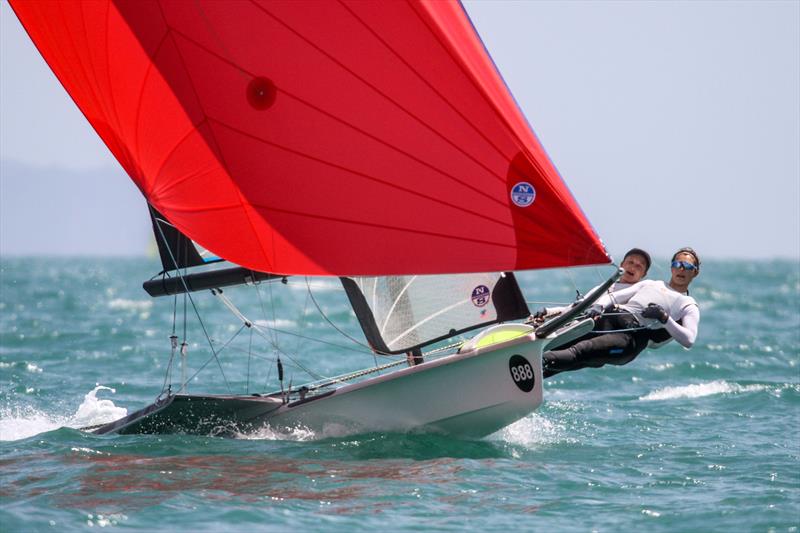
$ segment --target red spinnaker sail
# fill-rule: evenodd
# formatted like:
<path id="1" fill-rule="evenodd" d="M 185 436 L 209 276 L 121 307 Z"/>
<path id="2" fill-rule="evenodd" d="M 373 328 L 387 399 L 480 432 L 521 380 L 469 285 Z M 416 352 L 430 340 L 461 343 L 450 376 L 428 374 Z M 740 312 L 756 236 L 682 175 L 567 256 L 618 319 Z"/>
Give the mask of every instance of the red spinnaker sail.
<path id="1" fill-rule="evenodd" d="M 45 60 L 102 139 L 152 205 L 185 234 L 220 257 L 255 270 L 288 274 L 383 275 L 515 270 L 610 262 L 603 246 L 530 129 L 459 3 L 447 1 L 272 0 L 268 1 L 13 1 L 12 7 Z"/>

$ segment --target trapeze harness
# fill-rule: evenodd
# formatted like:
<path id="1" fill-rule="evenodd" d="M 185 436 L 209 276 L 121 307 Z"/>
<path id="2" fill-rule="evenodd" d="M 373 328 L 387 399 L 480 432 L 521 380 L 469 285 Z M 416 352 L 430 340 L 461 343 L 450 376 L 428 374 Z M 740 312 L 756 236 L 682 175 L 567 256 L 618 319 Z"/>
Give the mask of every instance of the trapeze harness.
<path id="1" fill-rule="evenodd" d="M 695 300 L 686 294 L 677 292 L 662 281 L 647 280 L 603 297 L 597 302 L 606 308 L 616 306 L 597 320 L 593 331 L 558 350 L 543 353 L 544 378 L 558 373 L 589 367 L 600 367 L 606 364 L 623 365 L 630 362 L 653 341 L 660 344 L 673 339 L 688 348 L 695 342 L 699 320 L 699 309 Z M 641 312 L 651 303 L 659 304 L 669 316 L 666 324 L 661 324 L 658 320 L 641 317 Z"/>

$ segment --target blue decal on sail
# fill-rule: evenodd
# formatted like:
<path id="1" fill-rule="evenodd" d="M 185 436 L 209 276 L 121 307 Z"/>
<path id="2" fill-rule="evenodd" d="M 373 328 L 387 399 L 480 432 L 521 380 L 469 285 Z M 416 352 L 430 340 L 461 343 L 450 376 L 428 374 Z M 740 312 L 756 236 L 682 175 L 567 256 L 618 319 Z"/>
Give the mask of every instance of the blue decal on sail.
<path id="1" fill-rule="evenodd" d="M 514 204 L 520 207 L 529 207 L 534 201 L 536 196 L 536 192 L 534 188 L 530 183 L 524 182 L 520 182 L 515 184 L 511 191 L 511 199 Z"/>
<path id="2" fill-rule="evenodd" d="M 479 307 L 483 307 L 488 303 L 490 296 L 490 291 L 488 287 L 484 285 L 479 285 L 473 289 L 471 297 L 472 302 L 475 306 Z"/>

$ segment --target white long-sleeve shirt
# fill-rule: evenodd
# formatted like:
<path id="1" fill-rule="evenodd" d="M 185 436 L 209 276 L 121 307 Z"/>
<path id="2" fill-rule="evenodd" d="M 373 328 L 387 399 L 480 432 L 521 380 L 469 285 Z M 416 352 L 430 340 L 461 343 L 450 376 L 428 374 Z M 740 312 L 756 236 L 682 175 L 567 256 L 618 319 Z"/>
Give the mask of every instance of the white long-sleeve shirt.
<path id="1" fill-rule="evenodd" d="M 686 348 L 691 348 L 696 340 L 700 318 L 699 306 L 695 300 L 686 294 L 676 291 L 664 282 L 659 280 L 644 280 L 632 286 L 603 296 L 597 303 L 604 305 L 612 303 L 629 312 L 635 316 L 639 323 L 652 329 L 665 328 L 674 339 Z M 664 325 L 657 320 L 642 317 L 641 313 L 651 302 L 659 305 L 668 313 L 668 320 Z"/>

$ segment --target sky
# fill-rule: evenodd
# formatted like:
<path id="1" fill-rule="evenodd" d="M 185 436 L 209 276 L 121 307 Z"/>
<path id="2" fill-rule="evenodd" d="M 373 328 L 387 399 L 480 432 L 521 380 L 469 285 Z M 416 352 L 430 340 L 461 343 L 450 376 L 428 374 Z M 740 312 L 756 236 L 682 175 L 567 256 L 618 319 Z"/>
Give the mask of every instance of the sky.
<path id="1" fill-rule="evenodd" d="M 531 125 L 582 208 L 617 261 L 628 247 L 643 247 L 662 258 L 681 246 L 691 245 L 705 258 L 800 258 L 800 1 L 629 2 L 465 1 L 465 7 L 496 64 Z M 0 255 L 39 254 L 143 255 L 149 246 L 151 230 L 142 197 L 63 90 L 25 34 L 9 6 L 0 2 Z"/>

